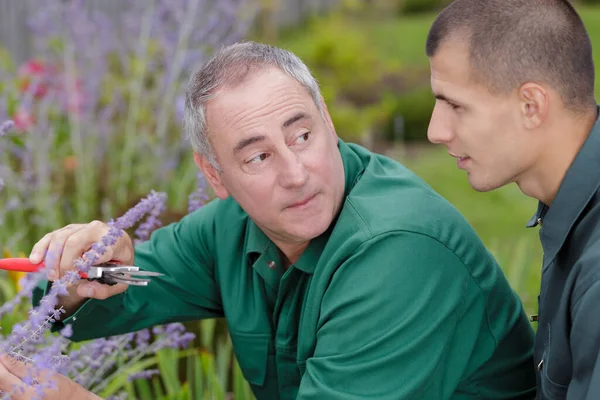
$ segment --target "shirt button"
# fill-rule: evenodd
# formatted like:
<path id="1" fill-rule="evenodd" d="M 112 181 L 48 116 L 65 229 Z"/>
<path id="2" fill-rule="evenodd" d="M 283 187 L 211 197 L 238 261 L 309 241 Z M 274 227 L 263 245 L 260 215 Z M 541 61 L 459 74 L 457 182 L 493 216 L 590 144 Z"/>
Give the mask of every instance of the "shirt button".
<path id="1" fill-rule="evenodd" d="M 542 225 L 542 219 L 540 216 L 537 220 L 538 223 L 541 227 Z"/>
<path id="2" fill-rule="evenodd" d="M 268 267 L 271 269 L 275 269 L 276 267 L 276 263 L 273 261 L 269 261 L 268 263 Z"/>

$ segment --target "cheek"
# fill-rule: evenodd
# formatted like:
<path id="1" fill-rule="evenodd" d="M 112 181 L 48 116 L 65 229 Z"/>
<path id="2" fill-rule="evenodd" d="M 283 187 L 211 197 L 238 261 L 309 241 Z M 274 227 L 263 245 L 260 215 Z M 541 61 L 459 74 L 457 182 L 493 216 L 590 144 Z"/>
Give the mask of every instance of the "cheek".
<path id="1" fill-rule="evenodd" d="M 269 204 L 273 196 L 273 176 L 267 172 L 255 175 L 250 175 L 241 172 L 227 182 L 227 187 L 232 197 L 234 197 L 243 208 L 252 209 L 260 209 L 259 205 Z"/>
<path id="2" fill-rule="evenodd" d="M 464 114 L 456 118 L 454 123 L 455 129 L 463 144 L 470 144 L 476 146 L 480 146 L 491 147 L 491 143 L 497 140 L 501 136 L 497 134 L 503 129 L 494 120 L 484 116 L 479 116 L 471 114 Z"/>
<path id="3" fill-rule="evenodd" d="M 339 155 L 339 151 L 336 144 L 335 145 L 329 136 L 319 143 L 315 143 L 315 145 L 311 151 L 307 152 L 303 161 L 304 165 L 311 174 L 319 176 L 323 180 L 331 183 L 332 177 L 336 171 L 336 165 Z"/>

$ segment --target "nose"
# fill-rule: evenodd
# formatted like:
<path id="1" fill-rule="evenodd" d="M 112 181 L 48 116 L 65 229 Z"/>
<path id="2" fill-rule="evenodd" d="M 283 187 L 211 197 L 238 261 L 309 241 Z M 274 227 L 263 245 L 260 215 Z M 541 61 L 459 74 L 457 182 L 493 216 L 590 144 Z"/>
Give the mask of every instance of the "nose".
<path id="1" fill-rule="evenodd" d="M 299 155 L 288 148 L 281 156 L 281 167 L 279 176 L 280 184 L 283 188 L 295 188 L 303 186 L 307 181 L 309 177 L 309 174 Z"/>
<path id="2" fill-rule="evenodd" d="M 449 119 L 442 107 L 436 102 L 430 121 L 427 132 L 427 136 L 429 141 L 434 144 L 443 144 L 451 142 L 454 136 Z"/>

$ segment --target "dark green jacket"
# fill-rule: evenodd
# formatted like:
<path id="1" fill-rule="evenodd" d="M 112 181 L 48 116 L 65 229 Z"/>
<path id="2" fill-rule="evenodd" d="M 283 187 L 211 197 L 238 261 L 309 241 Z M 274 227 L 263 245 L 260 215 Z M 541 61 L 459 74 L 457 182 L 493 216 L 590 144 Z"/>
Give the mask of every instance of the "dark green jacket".
<path id="1" fill-rule="evenodd" d="M 600 400 L 600 123 L 599 119 L 566 174 L 550 208 L 540 202 L 537 212 L 527 226 L 535 226 L 541 221 L 540 237 L 544 253 L 541 288 L 539 299 L 539 315 L 534 358 L 536 367 L 539 399 L 577 399 Z"/>
<path id="2" fill-rule="evenodd" d="M 341 141 L 339 145 L 345 168 L 345 199 L 339 216 L 326 233 L 312 241 L 297 263 L 284 271 L 279 251 L 234 200 L 214 201 L 176 223 L 155 231 L 149 241 L 136 247 L 135 264 L 144 269 L 166 274 L 146 287 L 130 287 L 125 293 L 103 301 L 90 300 L 65 323 L 71 323 L 76 341 L 127 332 L 162 323 L 225 316 L 237 358 L 258 399 L 364 399 L 496 399 L 533 398 L 536 387 L 532 364 L 533 332 L 517 295 L 510 288 L 502 272 L 470 226 L 457 211 L 416 176 L 395 161 Z"/>

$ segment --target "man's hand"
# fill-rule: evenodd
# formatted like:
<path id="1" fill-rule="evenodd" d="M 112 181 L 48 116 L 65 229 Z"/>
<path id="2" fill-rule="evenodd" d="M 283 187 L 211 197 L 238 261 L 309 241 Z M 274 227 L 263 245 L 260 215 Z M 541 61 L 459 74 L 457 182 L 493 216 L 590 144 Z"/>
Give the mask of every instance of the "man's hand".
<path id="1" fill-rule="evenodd" d="M 45 259 L 46 264 L 50 269 L 48 273 L 48 280 L 53 281 L 61 277 L 67 272 L 75 269 L 75 261 L 91 248 L 93 244 L 100 241 L 109 231 L 109 225 L 99 221 L 94 221 L 87 224 L 72 224 L 47 234 L 35 244 L 29 257 L 31 263 L 38 263 Z M 67 304 L 62 305 L 67 309 L 71 305 L 78 307 L 86 298 L 105 299 L 126 290 L 127 285 L 119 284 L 112 286 L 101 284 L 97 282 L 80 281 L 69 290 L 70 296 Z M 112 261 L 132 266 L 134 255 L 133 243 L 126 232 L 122 232 L 115 245 L 106 248 L 106 252 L 99 257 L 97 264 Z"/>
<path id="2" fill-rule="evenodd" d="M 22 379 L 29 374 L 29 368 L 26 364 L 3 354 L 0 358 L 0 390 L 11 394 L 10 399 L 15 400 L 23 400 L 35 398 L 39 395 L 32 387 L 27 387 Z M 51 379 L 54 383 L 54 389 L 46 389 L 43 393 L 43 399 L 48 400 L 101 400 L 101 398 L 83 388 L 83 387 L 61 374 L 55 374 L 46 379 L 39 376 L 34 377 L 39 383 L 48 383 Z"/>

